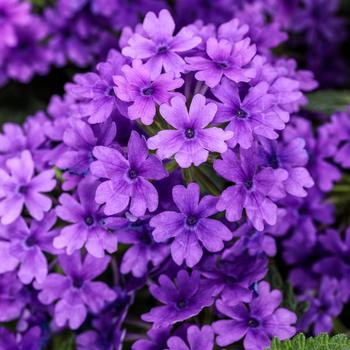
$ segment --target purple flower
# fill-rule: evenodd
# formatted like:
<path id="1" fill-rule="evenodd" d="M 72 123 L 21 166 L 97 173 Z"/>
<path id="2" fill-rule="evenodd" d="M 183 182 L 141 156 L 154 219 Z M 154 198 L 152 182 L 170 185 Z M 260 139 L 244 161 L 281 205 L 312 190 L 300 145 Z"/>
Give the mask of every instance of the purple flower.
<path id="1" fill-rule="evenodd" d="M 220 221 L 208 218 L 218 212 L 216 206 L 218 199 L 213 196 L 205 196 L 200 201 L 200 188 L 196 183 L 192 183 L 185 187 L 180 185 L 173 187 L 173 199 L 180 212 L 166 211 L 161 213 L 153 217 L 150 221 L 150 226 L 155 228 L 153 232 L 154 239 L 158 242 L 164 242 L 173 237 L 174 239 L 171 244 L 171 252 L 173 260 L 180 266 L 185 260 L 187 266 L 192 267 L 198 263 L 203 254 L 203 245 L 209 252 L 217 252 L 223 249 L 224 243 L 232 238 L 232 234 L 228 228 Z"/>
<path id="2" fill-rule="evenodd" d="M 343 308 L 342 290 L 346 286 L 340 284 L 337 279 L 334 279 L 324 276 L 320 284 L 317 296 L 306 295 L 302 300 L 308 301 L 310 305 L 308 309 L 302 317 L 299 325 L 300 331 L 304 331 L 313 324 L 313 333 L 316 335 L 322 333 L 328 333 L 332 331 L 333 327 L 333 319 L 339 316 Z"/>
<path id="3" fill-rule="evenodd" d="M 129 46 L 123 48 L 122 53 L 127 56 L 147 60 L 146 65 L 155 77 L 161 73 L 162 67 L 167 72 L 174 72 L 176 76 L 185 69 L 185 62 L 180 54 L 190 50 L 197 46 L 201 40 L 199 37 L 193 36 L 192 32 L 186 28 L 181 29 L 180 32 L 173 36 L 175 24 L 168 10 L 163 9 L 159 13 L 158 18 L 152 11 L 146 14 L 143 24 L 143 30 L 140 34 L 136 32 L 128 41 Z"/>
<path id="4" fill-rule="evenodd" d="M 217 344 L 221 346 L 226 346 L 236 342 L 243 338 L 244 348 L 247 350 L 262 350 L 270 345 L 270 338 L 277 337 L 282 340 L 292 337 L 295 333 L 295 328 L 291 325 L 296 322 L 296 315 L 290 311 L 286 309 L 278 307 L 282 300 L 281 292 L 277 290 L 270 291 L 270 285 L 266 282 L 260 282 L 258 289 L 258 296 L 252 300 L 249 306 L 242 304 L 231 306 L 220 300 L 217 301 L 216 306 L 219 312 L 228 317 L 230 320 L 221 320 L 214 322 L 212 326 L 215 332 L 218 336 L 216 340 Z"/>
<path id="5" fill-rule="evenodd" d="M 57 301 L 54 310 L 54 319 L 57 326 L 62 327 L 67 323 L 71 329 L 75 329 L 79 328 L 86 318 L 88 310 L 94 313 L 100 312 L 107 302 L 113 301 L 116 296 L 115 292 L 108 287 L 105 283 L 101 282 L 91 281 L 105 271 L 109 263 L 110 259 L 106 257 L 97 259 L 88 254 L 82 262 L 80 253 L 76 252 L 72 256 L 60 255 L 58 259 L 60 266 L 66 275 L 54 273 L 49 274 L 44 283 L 35 285 L 40 291 L 38 297 L 43 304 L 49 305 Z"/>
<path id="6" fill-rule="evenodd" d="M 16 272 L 10 272 L 6 273 L 0 273 L 0 307 L 1 311 L 0 316 L 0 322 L 8 322 L 19 318 L 28 300 L 28 296 L 25 289 L 24 290 L 23 285 L 19 280 Z M 0 340 L 2 339 L 0 336 Z"/>
<path id="7" fill-rule="evenodd" d="M 132 347 L 132 350 L 163 350 L 166 348 L 167 344 L 167 340 L 169 339 L 170 333 L 170 327 L 162 327 L 158 328 L 154 328 L 150 329 L 147 333 L 149 339 L 142 339 L 135 342 Z"/>
<path id="8" fill-rule="evenodd" d="M 16 27 L 27 24 L 31 20 L 30 11 L 30 4 L 25 2 L 21 2 L 17 0 L 0 0 L 0 49 L 3 49 L 5 47 L 12 47 L 18 44 L 18 40 L 16 32 Z"/>
<path id="9" fill-rule="evenodd" d="M 33 327 L 24 334 L 18 337 L 11 333 L 9 331 L 7 328 L 0 327 L 0 349 L 13 350 L 37 350 L 43 345 L 42 332 L 39 326 Z"/>
<path id="10" fill-rule="evenodd" d="M 202 327 L 201 329 L 194 325 L 191 325 L 187 330 L 187 335 L 188 345 L 184 340 L 177 336 L 170 337 L 167 343 L 168 347 L 169 348 L 165 350 L 214 350 L 214 335 L 213 331 L 211 327 L 207 325 Z"/>
<path id="11" fill-rule="evenodd" d="M 167 305 L 155 307 L 148 313 L 142 315 L 142 319 L 148 322 L 152 322 L 157 327 L 171 325 L 180 322 L 197 315 L 204 307 L 207 307 L 212 305 L 214 301 L 214 288 L 208 288 L 208 286 L 204 284 L 200 277 L 200 273 L 195 271 L 190 275 L 184 270 L 180 270 L 177 275 L 175 284 L 171 281 L 169 277 L 165 275 L 161 275 L 159 279 L 159 286 L 154 284 L 149 287 L 150 293 L 157 299 Z"/>
<path id="12" fill-rule="evenodd" d="M 140 278 L 146 274 L 150 262 L 155 267 L 159 266 L 169 254 L 170 250 L 168 244 L 160 244 L 155 242 L 152 236 L 152 230 L 147 222 L 138 222 L 132 223 L 125 228 L 118 231 L 118 237 L 119 241 L 125 244 L 133 244 L 124 254 L 120 268 L 121 273 L 126 274 L 131 272 L 134 277 Z"/>
<path id="13" fill-rule="evenodd" d="M 158 194 L 156 188 L 146 179 L 153 179 L 158 180 L 164 178 L 167 174 L 160 160 L 153 155 L 149 155 L 145 139 L 138 134 L 137 132 L 133 131 L 128 142 L 128 156 L 127 160 L 117 149 L 100 146 L 94 148 L 93 154 L 97 160 L 91 164 L 91 170 L 92 174 L 99 178 L 108 179 L 98 186 L 95 199 L 98 204 L 106 204 L 104 211 L 106 215 L 112 215 L 120 212 L 126 209 L 130 201 L 130 212 L 137 217 L 143 216 L 147 209 L 151 212 L 155 211 L 158 206 Z"/>
<path id="14" fill-rule="evenodd" d="M 54 170 L 46 170 L 34 177 L 34 163 L 30 151 L 23 151 L 19 158 L 13 158 L 6 161 L 6 170 L 0 168 L 0 214 L 2 224 L 9 224 L 15 221 L 21 214 L 24 204 L 31 216 L 37 220 L 41 220 L 44 216 L 44 212 L 48 211 L 51 207 L 51 200 L 41 192 L 50 192 L 55 186 L 57 182 L 53 179 L 54 175 Z"/>
<path id="15" fill-rule="evenodd" d="M 275 186 L 281 181 L 286 180 L 286 173 L 270 168 L 265 168 L 258 172 L 256 162 L 253 158 L 250 150 L 241 149 L 239 158 L 233 151 L 229 150 L 222 155 L 222 160 L 216 160 L 214 163 L 214 168 L 222 177 L 235 183 L 235 185 L 229 187 L 222 193 L 216 208 L 220 211 L 226 210 L 226 218 L 230 221 L 237 221 L 241 218 L 244 207 L 248 218 L 252 225 L 259 231 L 264 230 L 264 221 L 270 225 L 275 225 L 277 218 L 277 206 L 269 197 L 273 191 Z"/>
<path id="16" fill-rule="evenodd" d="M 232 148 L 238 144 L 243 148 L 247 149 L 251 147 L 255 136 L 258 135 L 270 139 L 276 139 L 279 134 L 275 131 L 284 129 L 285 125 L 273 108 L 275 103 L 275 98 L 273 94 L 268 93 L 269 85 L 265 82 L 261 82 L 255 86 L 250 88 L 244 98 L 241 98 L 239 87 L 235 84 L 224 78 L 222 83 L 212 91 L 216 98 L 222 102 L 218 104 L 218 111 L 213 122 L 219 123 L 230 122 L 225 129 L 233 132 L 233 136 L 228 143 Z"/>
<path id="17" fill-rule="evenodd" d="M 94 161 L 93 150 L 96 145 L 110 146 L 112 143 L 116 135 L 116 127 L 115 123 L 109 122 L 100 125 L 93 128 L 90 125 L 83 121 L 78 119 L 70 119 L 70 127 L 67 128 L 64 134 L 63 139 L 64 143 L 69 147 L 60 157 L 57 162 L 58 167 L 69 172 L 69 174 L 80 177 L 89 175 L 90 170 L 90 164 Z"/>
<path id="18" fill-rule="evenodd" d="M 68 94 L 72 95 L 75 99 L 79 100 L 79 112 L 82 117 L 89 117 L 87 121 L 91 124 L 101 123 L 105 122 L 112 113 L 116 107 L 122 109 L 121 103 L 117 99 L 113 90 L 113 76 L 119 74 L 122 66 L 125 60 L 120 53 L 112 49 L 109 54 L 106 62 L 99 63 L 97 66 L 97 73 L 92 72 L 83 74 L 77 74 L 74 78 L 75 84 L 70 83 L 66 85 L 66 90 Z"/>
<path id="19" fill-rule="evenodd" d="M 181 78 L 175 79 L 173 72 L 164 73 L 157 76 L 151 77 L 151 71 L 145 67 L 140 60 L 134 60 L 131 67 L 127 65 L 122 68 L 124 76 L 114 76 L 114 81 L 117 86 L 114 89 L 117 96 L 123 101 L 129 102 L 133 103 L 128 108 L 128 115 L 131 120 L 141 119 L 142 123 L 148 125 L 152 124 L 156 113 L 156 106 L 169 101 L 171 97 L 175 95 L 175 93 L 171 91 L 183 86 L 183 81 Z"/>
<path id="20" fill-rule="evenodd" d="M 254 294 L 254 285 L 262 279 L 267 274 L 267 259 L 263 256 L 250 256 L 245 249 L 245 251 L 239 251 L 234 244 L 234 247 L 225 250 L 219 255 L 209 255 L 204 258 L 199 265 L 199 269 L 204 277 L 207 279 L 207 284 L 215 286 L 220 293 L 223 300 L 230 305 L 234 305 L 243 302 L 250 302 Z"/>
<path id="21" fill-rule="evenodd" d="M 187 57 L 186 60 L 190 65 L 186 68 L 191 71 L 198 71 L 195 75 L 197 80 L 204 81 L 209 87 L 213 88 L 219 84 L 223 76 L 224 76 L 236 83 L 241 82 L 247 82 L 255 76 L 255 69 L 247 67 L 256 53 L 256 49 L 255 45 L 250 45 L 250 39 L 248 38 L 235 43 L 233 43 L 225 39 L 218 40 L 212 37 L 207 40 L 206 51 L 208 58 L 199 56 L 191 57 Z"/>
<path id="22" fill-rule="evenodd" d="M 285 143 L 263 139 L 260 140 L 261 147 L 259 151 L 259 157 L 263 165 L 277 169 L 284 169 L 287 173 L 287 178 L 283 183 L 283 187 L 288 194 L 300 197 L 305 197 L 307 193 L 304 188 L 309 188 L 313 186 L 314 182 L 305 166 L 308 161 L 308 154 L 305 148 L 305 141 L 301 138 L 296 138 L 287 143 Z"/>
<path id="23" fill-rule="evenodd" d="M 111 217 L 106 217 L 101 206 L 95 203 L 95 194 L 98 183 L 90 177 L 81 181 L 77 188 L 77 196 L 80 201 L 68 194 L 62 194 L 59 199 L 60 205 L 56 208 L 56 212 L 59 217 L 64 220 L 73 223 L 61 229 L 60 235 L 56 236 L 53 243 L 56 248 L 65 248 L 68 255 L 70 255 L 76 250 L 81 249 L 84 245 L 89 253 L 93 256 L 99 258 L 105 256 L 105 251 L 109 253 L 114 253 L 117 249 L 118 240 L 117 236 L 116 229 L 125 225 L 127 220 L 123 218 Z"/>
<path id="24" fill-rule="evenodd" d="M 57 234 L 57 230 L 51 230 L 57 220 L 54 212 L 50 212 L 40 221 L 32 220 L 29 227 L 23 218 L 21 217 L 11 224 L 0 228 L 0 237 L 5 240 L 1 242 L 0 249 L 5 253 L 4 258 L 7 257 L 5 263 L 0 270 L 4 270 L 11 271 L 19 264 L 18 276 L 22 283 L 27 284 L 31 283 L 34 278 L 39 283 L 44 282 L 48 272 L 48 266 L 46 258 L 43 252 L 54 253 L 58 253 L 52 246 L 53 239 Z"/>
<path id="25" fill-rule="evenodd" d="M 232 132 L 226 132 L 219 128 L 214 127 L 206 128 L 213 120 L 216 112 L 216 105 L 213 103 L 206 104 L 206 98 L 202 95 L 198 94 L 193 97 L 189 111 L 187 112 L 186 101 L 180 97 L 174 97 L 171 101 L 171 105 L 163 104 L 160 108 L 160 112 L 163 117 L 175 130 L 162 130 L 156 135 L 148 139 L 148 145 L 150 149 L 157 149 L 157 155 L 162 159 L 172 157 L 175 153 L 175 158 L 180 167 L 185 168 L 190 167 L 192 163 L 197 166 L 206 161 L 208 157 L 209 151 L 222 153 L 227 150 L 227 145 L 225 141 L 232 137 Z"/>

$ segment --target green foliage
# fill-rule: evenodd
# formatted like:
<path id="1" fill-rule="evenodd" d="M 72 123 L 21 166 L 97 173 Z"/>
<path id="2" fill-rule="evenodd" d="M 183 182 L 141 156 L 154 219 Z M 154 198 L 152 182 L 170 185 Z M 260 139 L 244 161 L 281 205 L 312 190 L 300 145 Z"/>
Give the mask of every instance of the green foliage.
<path id="1" fill-rule="evenodd" d="M 330 115 L 337 111 L 342 110 L 340 111 L 345 111 L 350 103 L 350 90 L 321 90 L 316 92 L 307 95 L 309 102 L 306 108 L 311 111 L 324 113 Z"/>
<path id="2" fill-rule="evenodd" d="M 345 335 L 339 334 L 331 337 L 327 334 L 321 334 L 315 337 L 306 338 L 304 334 L 300 333 L 291 340 L 287 340 L 283 342 L 276 338 L 273 340 L 270 348 L 265 350 L 350 350 L 350 339 Z"/>

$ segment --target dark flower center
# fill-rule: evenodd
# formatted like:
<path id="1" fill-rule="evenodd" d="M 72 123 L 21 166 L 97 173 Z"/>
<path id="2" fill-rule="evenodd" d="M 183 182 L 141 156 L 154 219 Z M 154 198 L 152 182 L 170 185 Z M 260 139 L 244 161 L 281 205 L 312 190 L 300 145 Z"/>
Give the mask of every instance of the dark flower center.
<path id="1" fill-rule="evenodd" d="M 235 116 L 240 119 L 245 119 L 247 116 L 248 115 L 247 112 L 240 108 L 235 112 Z"/>
<path id="2" fill-rule="evenodd" d="M 246 180 L 244 183 L 244 185 L 248 190 L 252 188 L 253 184 L 252 180 Z"/>
<path id="3" fill-rule="evenodd" d="M 191 215 L 187 217 L 186 222 L 187 225 L 192 227 L 192 226 L 196 225 L 198 221 L 197 217 L 196 217 L 192 215 Z"/>
<path id="4" fill-rule="evenodd" d="M 107 94 L 109 96 L 115 97 L 115 95 L 114 90 L 111 86 L 109 89 L 108 87 Z"/>
<path id="5" fill-rule="evenodd" d="M 193 129 L 194 128 L 187 128 L 185 131 L 185 137 L 189 139 L 192 139 L 194 137 L 195 133 Z"/>
<path id="6" fill-rule="evenodd" d="M 27 193 L 28 187 L 26 185 L 22 185 L 18 188 L 18 192 L 22 194 L 26 194 Z"/>
<path id="7" fill-rule="evenodd" d="M 73 286 L 78 289 L 79 289 L 83 286 L 84 282 L 84 279 L 82 277 L 78 276 L 77 276 L 73 278 Z"/>
<path id="8" fill-rule="evenodd" d="M 249 327 L 254 328 L 258 327 L 260 325 L 259 321 L 254 318 L 251 318 L 248 322 Z"/>
<path id="9" fill-rule="evenodd" d="M 31 247 L 35 245 L 36 245 L 37 241 L 35 237 L 32 235 L 30 236 L 26 239 L 25 243 L 27 247 Z"/>
<path id="10" fill-rule="evenodd" d="M 152 243 L 152 239 L 150 235 L 150 233 L 149 235 L 146 231 L 145 234 L 144 232 L 141 238 L 142 243 L 147 244 L 147 245 Z"/>
<path id="11" fill-rule="evenodd" d="M 94 218 L 90 215 L 86 216 L 84 219 L 84 223 L 85 221 L 86 225 L 91 226 L 94 222 Z"/>
<path id="12" fill-rule="evenodd" d="M 154 88 L 152 87 L 149 87 L 142 89 L 142 94 L 145 96 L 151 96 L 154 92 Z"/>
<path id="13" fill-rule="evenodd" d="M 176 304 L 177 308 L 180 309 L 184 309 L 187 305 L 187 301 L 185 300 L 179 300 Z"/>
<path id="14" fill-rule="evenodd" d="M 270 162 L 271 166 L 273 169 L 277 169 L 279 166 L 279 162 L 276 155 L 272 155 L 270 158 Z"/>
<path id="15" fill-rule="evenodd" d="M 137 173 L 134 169 L 130 169 L 128 172 L 128 177 L 131 179 L 135 179 L 137 177 Z"/>
<path id="16" fill-rule="evenodd" d="M 217 62 L 216 64 L 218 68 L 222 69 L 226 69 L 230 66 L 225 62 Z"/>
<path id="17" fill-rule="evenodd" d="M 168 51 L 168 47 L 166 45 L 162 45 L 158 47 L 158 54 L 163 54 L 167 52 Z"/>

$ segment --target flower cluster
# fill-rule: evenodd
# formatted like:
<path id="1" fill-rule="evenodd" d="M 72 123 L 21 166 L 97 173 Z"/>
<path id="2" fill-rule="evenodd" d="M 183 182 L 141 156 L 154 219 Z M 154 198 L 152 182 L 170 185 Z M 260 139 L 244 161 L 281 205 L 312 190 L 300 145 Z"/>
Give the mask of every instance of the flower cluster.
<path id="1" fill-rule="evenodd" d="M 235 18 L 227 18 L 225 11 L 210 12 L 212 23 L 195 22 L 179 27 L 162 1 L 113 2 L 58 0 L 54 7 L 44 10 L 44 16 L 50 24 L 48 42 L 52 62 L 62 66 L 69 60 L 80 66 L 91 64 L 99 56 L 105 57 L 92 71 L 76 74 L 71 82 L 66 84 L 63 97 L 53 96 L 47 109 L 27 118 L 23 126 L 5 123 L 0 139 L 0 322 L 12 322 L 16 330 L 0 327 L 0 341 L 19 349 L 46 347 L 68 331 L 78 350 L 131 348 L 135 350 L 210 350 L 222 348 L 241 342 L 245 350 L 264 350 L 274 336 L 283 340 L 311 327 L 315 333 L 332 330 L 332 321 L 350 299 L 349 286 L 350 228 L 343 237 L 333 226 L 334 209 L 327 196 L 341 178 L 342 170 L 350 168 L 350 111 L 335 113 L 328 123 L 315 129 L 303 108 L 308 103 L 305 94 L 319 86 L 311 71 L 297 69 L 296 60 L 275 56 L 272 49 L 288 38 L 282 29 L 290 24 L 281 14 L 285 7 L 278 7 L 274 21 L 267 22 L 261 2 L 234 7 Z M 0 0 L 0 21 L 3 12 L 12 17 L 11 24 L 0 29 L 7 33 L 0 47 L 17 48 L 21 38 L 17 33 L 19 27 L 28 25 L 29 7 L 17 1 Z M 289 268 L 289 277 L 299 302 L 308 302 L 308 310 L 299 315 L 296 308 L 285 304 L 283 292 L 270 276 L 273 269 L 270 260 L 276 256 Z M 175 13 L 187 7 L 184 1 L 176 1 Z M 40 31 L 40 25 L 24 32 L 29 37 Z M 111 29 L 121 31 L 118 48 Z M 224 8 L 228 1 L 218 1 L 209 6 Z M 148 10 L 142 23 L 136 25 L 138 16 Z M 271 0 L 270 9 L 279 5 Z"/>

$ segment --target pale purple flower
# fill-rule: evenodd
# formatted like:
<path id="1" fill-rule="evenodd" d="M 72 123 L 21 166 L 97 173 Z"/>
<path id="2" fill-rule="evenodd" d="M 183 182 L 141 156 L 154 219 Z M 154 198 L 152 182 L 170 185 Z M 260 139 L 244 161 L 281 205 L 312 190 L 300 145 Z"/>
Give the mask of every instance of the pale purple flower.
<path id="1" fill-rule="evenodd" d="M 132 103 L 128 108 L 128 115 L 131 120 L 141 119 L 142 123 L 148 125 L 152 124 L 154 118 L 156 113 L 156 106 L 169 101 L 175 94 L 173 91 L 183 85 L 183 78 L 174 79 L 174 72 L 169 72 L 151 77 L 151 71 L 139 60 L 133 60 L 132 67 L 125 65 L 122 69 L 124 76 L 114 76 L 114 81 L 116 85 L 114 89 L 117 96 L 123 101 Z"/>
<path id="2" fill-rule="evenodd" d="M 70 83 L 66 85 L 66 92 L 79 101 L 78 108 L 82 117 L 88 117 L 89 124 L 104 123 L 116 108 L 123 110 L 120 102 L 116 97 L 113 90 L 114 85 L 113 80 L 114 75 L 120 74 L 121 68 L 125 61 L 125 58 L 118 52 L 114 50 L 110 50 L 107 60 L 108 61 L 97 64 L 97 73 L 92 72 L 83 74 L 77 74 L 74 78 L 74 84 Z"/>
<path id="3" fill-rule="evenodd" d="M 214 350 L 214 333 L 211 327 L 207 325 L 202 327 L 201 329 L 194 325 L 191 325 L 187 330 L 187 343 L 181 338 L 177 336 L 170 337 L 167 343 L 168 347 L 166 350 Z"/>
<path id="4" fill-rule="evenodd" d="M 175 283 L 166 275 L 161 275 L 159 279 L 159 285 L 153 284 L 148 288 L 151 294 L 165 305 L 155 307 L 149 312 L 141 316 L 143 320 L 153 323 L 156 327 L 172 325 L 197 315 L 202 309 L 212 305 L 214 301 L 214 295 L 215 289 L 209 287 L 204 284 L 200 277 L 200 272 L 194 271 L 190 276 L 184 269 L 178 272 Z"/>
<path id="5" fill-rule="evenodd" d="M 159 13 L 158 17 L 152 12 L 147 13 L 144 20 L 142 33 L 135 33 L 128 41 L 129 46 L 123 48 L 122 53 L 129 57 L 142 59 L 147 61 L 146 65 L 152 73 L 156 76 L 160 74 L 163 67 L 166 72 L 173 72 L 178 76 L 180 72 L 184 71 L 186 65 L 184 60 L 181 56 L 181 54 L 194 48 L 200 43 L 201 39 L 193 35 L 191 31 L 186 28 L 181 29 L 174 37 L 175 23 L 168 10 L 163 9 Z"/>
<path id="6" fill-rule="evenodd" d="M 28 284 L 35 280 L 40 283 L 44 282 L 48 272 L 48 264 L 44 252 L 55 254 L 59 253 L 52 245 L 53 238 L 57 235 L 57 230 L 52 229 L 56 221 L 56 217 L 54 212 L 50 212 L 44 216 L 43 220 L 39 221 L 32 220 L 29 226 L 25 220 L 21 217 L 9 225 L 0 227 L 0 252 L 4 254 L 2 257 L 7 260 L 2 265 L 0 271 L 4 271 L 5 268 L 8 271 L 12 270 L 19 265 L 18 273 L 18 277 L 23 284 Z"/>
<path id="7" fill-rule="evenodd" d="M 265 82 L 261 82 L 254 87 L 250 87 L 244 98 L 241 98 L 239 87 L 227 79 L 223 79 L 222 83 L 212 91 L 216 98 L 222 102 L 218 104 L 218 111 L 213 122 L 218 123 L 230 122 L 225 129 L 233 132 L 233 136 L 228 142 L 231 147 L 238 145 L 245 149 L 251 148 L 254 138 L 259 135 L 269 139 L 277 139 L 278 135 L 276 131 L 284 129 L 285 125 L 273 108 L 275 103 L 275 95 L 268 93 L 269 85 Z"/>
<path id="8" fill-rule="evenodd" d="M 270 225 L 275 225 L 277 218 L 277 206 L 269 197 L 274 191 L 275 186 L 280 182 L 286 180 L 286 173 L 283 171 L 275 170 L 271 168 L 265 168 L 259 171 L 251 151 L 247 150 L 241 149 L 239 157 L 230 149 L 222 155 L 222 160 L 216 160 L 214 163 L 214 168 L 218 173 L 226 179 L 235 183 L 235 185 L 229 187 L 222 192 L 220 199 L 217 205 L 217 209 L 221 211 L 226 210 L 226 218 L 230 221 L 237 221 L 241 218 L 244 207 L 249 220 L 256 229 L 260 231 L 264 230 L 264 222 Z"/>
<path id="9" fill-rule="evenodd" d="M 156 135 L 148 139 L 148 147 L 151 149 L 157 149 L 157 155 L 162 159 L 169 158 L 175 155 L 176 162 L 183 168 L 188 168 L 193 164 L 197 166 L 206 161 L 209 155 L 209 151 L 222 153 L 227 150 L 227 145 L 225 141 L 229 140 L 233 136 L 231 132 L 226 132 L 219 128 L 215 127 L 206 128 L 213 120 L 217 109 L 215 103 L 210 103 L 206 104 L 206 100 L 203 95 L 197 94 L 193 98 L 188 112 L 186 105 L 186 101 L 180 97 L 174 97 L 171 101 L 171 105 L 163 104 L 160 108 L 160 112 L 162 116 L 175 130 L 162 130 Z"/>
<path id="10" fill-rule="evenodd" d="M 112 217 L 107 217 L 104 213 L 100 205 L 95 202 L 95 195 L 96 189 L 99 183 L 89 176 L 78 184 L 76 198 L 70 195 L 65 193 L 61 195 L 59 199 L 60 205 L 56 207 L 56 213 L 62 219 L 72 224 L 61 229 L 60 234 L 55 238 L 53 243 L 56 248 L 65 248 L 68 255 L 70 255 L 76 250 L 81 249 L 84 245 L 87 251 L 93 256 L 99 258 L 105 256 L 105 251 L 109 253 L 114 253 L 117 249 L 118 242 L 117 233 L 115 230 L 125 225 L 128 221 L 124 218 Z"/>
<path id="11" fill-rule="evenodd" d="M 48 275 L 44 283 L 35 285 L 36 288 L 40 290 L 38 297 L 43 304 L 48 305 L 55 303 L 54 312 L 54 319 L 57 326 L 62 327 L 68 324 L 71 329 L 75 329 L 79 328 L 86 318 L 89 311 L 96 314 L 109 302 L 112 302 L 116 296 L 115 292 L 102 282 L 92 281 L 98 276 L 105 271 L 109 263 L 110 259 L 106 257 L 102 258 L 95 258 L 87 254 L 83 261 L 79 251 L 70 256 L 60 255 L 58 259 L 60 266 L 66 275 L 56 273 L 52 273 Z"/>
<path id="12" fill-rule="evenodd" d="M 34 177 L 34 163 L 30 151 L 23 151 L 19 158 L 13 158 L 6 161 L 6 170 L 0 168 L 0 215 L 2 224 L 9 224 L 15 221 L 21 214 L 24 205 L 31 216 L 37 220 L 41 220 L 44 216 L 44 212 L 48 211 L 51 207 L 51 199 L 41 193 L 52 191 L 56 184 L 53 170 L 45 170 Z"/>
<path id="13" fill-rule="evenodd" d="M 266 282 L 261 282 L 258 287 L 258 296 L 252 300 L 248 306 L 242 303 L 231 307 L 221 300 L 217 301 L 216 306 L 219 312 L 230 319 L 221 320 L 214 322 L 212 326 L 216 334 L 218 334 L 216 341 L 219 346 L 226 346 L 236 342 L 244 338 L 243 344 L 246 350 L 262 350 L 266 348 L 270 345 L 270 340 L 275 336 L 282 340 L 292 337 L 296 332 L 293 326 L 297 319 L 294 313 L 284 308 L 278 308 L 282 301 L 282 295 L 280 291 L 276 290 L 270 291 L 270 285 Z"/>
<path id="14" fill-rule="evenodd" d="M 216 206 L 219 198 L 210 195 L 203 197 L 200 201 L 200 188 L 198 184 L 194 183 L 190 183 L 187 188 L 180 185 L 173 187 L 173 199 L 180 212 L 170 211 L 165 211 L 153 217 L 150 222 L 150 226 L 155 228 L 153 232 L 154 239 L 158 242 L 164 242 L 173 237 L 174 239 L 171 244 L 171 252 L 173 260 L 180 266 L 185 260 L 187 266 L 192 267 L 198 263 L 203 254 L 203 247 L 210 252 L 217 252 L 223 249 L 224 243 L 232 238 L 232 234 L 228 228 L 220 221 L 208 218 L 218 212 Z"/>
<path id="15" fill-rule="evenodd" d="M 218 40 L 212 37 L 207 40 L 206 52 L 209 58 L 199 56 L 187 57 L 186 60 L 190 65 L 185 69 L 198 72 L 195 75 L 197 80 L 204 81 L 209 87 L 213 88 L 219 84 L 223 76 L 224 76 L 236 83 L 241 82 L 247 82 L 254 77 L 256 73 L 254 68 L 247 67 L 256 53 L 256 48 L 254 45 L 250 45 L 250 39 L 247 38 L 235 43 L 233 43 L 225 39 Z"/>
<path id="16" fill-rule="evenodd" d="M 151 212 L 155 211 L 158 206 L 158 194 L 156 189 L 147 179 L 153 179 L 158 180 L 163 178 L 168 175 L 160 160 L 155 156 L 149 154 L 145 139 L 138 134 L 137 132 L 133 131 L 128 142 L 128 158 L 125 158 L 117 149 L 100 146 L 94 148 L 93 154 L 97 160 L 91 164 L 91 170 L 92 174 L 99 178 L 108 179 L 98 186 L 95 199 L 98 204 L 106 204 L 104 209 L 105 215 L 112 215 L 120 212 L 126 209 L 130 203 L 130 212 L 135 216 L 139 217 L 144 215 L 147 209 Z"/>

